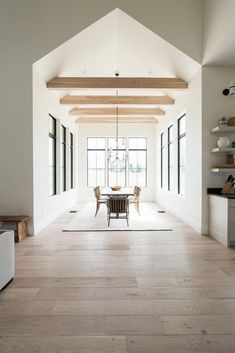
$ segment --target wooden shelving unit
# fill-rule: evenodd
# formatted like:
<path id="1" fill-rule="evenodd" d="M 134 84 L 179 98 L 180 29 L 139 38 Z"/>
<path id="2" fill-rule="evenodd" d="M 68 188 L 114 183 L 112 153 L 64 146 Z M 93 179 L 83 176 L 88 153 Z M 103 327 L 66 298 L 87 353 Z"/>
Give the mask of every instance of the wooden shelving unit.
<path id="1" fill-rule="evenodd" d="M 220 127 L 222 126 L 218 126 L 214 127 L 211 131 L 211 133 L 235 133 L 235 126 L 228 126 Z"/>
<path id="2" fill-rule="evenodd" d="M 211 133 L 224 133 L 226 134 L 231 133 L 235 134 L 235 126 L 215 126 L 211 131 Z M 210 169 L 212 173 L 228 173 L 235 174 L 235 168 L 229 166 L 227 167 L 220 165 L 222 166 L 217 166 Z M 212 153 L 235 153 L 235 148 L 230 147 L 226 148 L 222 148 L 216 147 L 211 150 Z"/>
<path id="3" fill-rule="evenodd" d="M 216 173 L 233 173 L 231 174 L 235 173 L 235 168 L 228 168 L 214 167 L 216 168 L 211 168 L 211 172 Z"/>
<path id="4" fill-rule="evenodd" d="M 215 149 L 214 147 L 211 151 L 211 152 L 216 153 L 235 153 L 235 148 L 229 147 L 231 148 L 223 148 L 216 147 Z"/>

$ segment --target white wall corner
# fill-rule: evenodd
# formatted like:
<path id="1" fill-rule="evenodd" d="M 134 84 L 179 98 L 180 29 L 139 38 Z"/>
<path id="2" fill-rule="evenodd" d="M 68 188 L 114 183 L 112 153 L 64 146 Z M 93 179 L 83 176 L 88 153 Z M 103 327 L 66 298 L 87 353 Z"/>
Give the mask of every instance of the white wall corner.
<path id="1" fill-rule="evenodd" d="M 209 225 L 207 224 L 201 224 L 201 232 L 199 232 L 203 235 L 208 235 L 209 233 Z"/>
<path id="2" fill-rule="evenodd" d="M 206 230 L 206 228 L 204 229 L 202 224 L 198 221 L 189 216 L 173 207 L 172 208 L 167 205 L 157 201 L 155 202 L 161 206 L 178 218 L 180 219 L 186 224 L 196 231 L 197 233 L 202 234 L 207 234 L 207 233 L 202 232 Z"/>

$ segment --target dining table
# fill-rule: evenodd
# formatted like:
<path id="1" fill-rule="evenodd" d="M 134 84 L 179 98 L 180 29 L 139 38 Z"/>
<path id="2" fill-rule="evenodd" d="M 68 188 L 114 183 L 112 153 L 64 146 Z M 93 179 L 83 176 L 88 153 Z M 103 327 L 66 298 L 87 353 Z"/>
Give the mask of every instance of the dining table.
<path id="1" fill-rule="evenodd" d="M 101 189 L 101 195 L 104 196 L 124 196 L 128 197 L 130 196 L 134 196 L 134 189 L 130 188 L 120 188 L 122 189 L 118 191 L 114 191 L 110 188 L 109 187 Z"/>

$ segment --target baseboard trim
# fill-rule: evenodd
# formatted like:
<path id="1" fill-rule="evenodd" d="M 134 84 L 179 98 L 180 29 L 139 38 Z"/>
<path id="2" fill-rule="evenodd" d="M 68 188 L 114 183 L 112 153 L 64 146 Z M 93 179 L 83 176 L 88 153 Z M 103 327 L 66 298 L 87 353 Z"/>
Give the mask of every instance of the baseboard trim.
<path id="1" fill-rule="evenodd" d="M 37 235 L 38 233 L 63 214 L 72 208 L 77 204 L 73 202 L 71 205 L 66 205 L 66 206 L 59 209 L 52 213 L 48 216 L 33 226 L 33 234 L 31 235 Z"/>
<path id="2" fill-rule="evenodd" d="M 165 205 L 157 200 L 157 204 L 163 207 L 168 211 L 178 218 L 182 220 L 184 223 L 188 225 L 198 233 L 204 235 L 208 233 L 205 233 L 203 231 L 203 227 L 200 222 L 195 221 L 194 219 L 182 213 L 175 210 L 175 209 Z"/>

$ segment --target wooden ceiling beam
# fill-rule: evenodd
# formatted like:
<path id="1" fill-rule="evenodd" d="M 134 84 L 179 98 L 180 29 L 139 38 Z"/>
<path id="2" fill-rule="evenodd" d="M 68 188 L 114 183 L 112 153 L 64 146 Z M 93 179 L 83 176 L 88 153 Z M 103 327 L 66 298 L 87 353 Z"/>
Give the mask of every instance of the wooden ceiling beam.
<path id="1" fill-rule="evenodd" d="M 113 118 L 100 118 L 94 117 L 96 118 L 80 118 L 76 119 L 76 123 L 81 124 L 112 124 L 116 123 L 116 121 L 115 117 Z M 148 123 L 153 124 L 159 123 L 158 122 L 155 118 L 151 117 L 147 118 L 137 118 L 129 119 L 131 118 L 126 118 L 120 121 L 118 121 L 122 124 L 137 124 L 139 123 L 144 124 Z"/>
<path id="2" fill-rule="evenodd" d="M 107 115 L 112 116 L 116 116 L 117 114 L 117 109 L 115 108 L 74 108 L 69 111 L 69 115 L 74 116 L 97 116 L 95 115 L 103 116 Z M 152 116 L 165 115 L 165 111 L 159 108 L 118 108 L 118 115 L 121 116 L 135 115 L 148 116 L 148 115 Z"/>
<path id="3" fill-rule="evenodd" d="M 161 96 L 99 96 L 95 95 L 91 96 L 73 95 L 67 95 L 60 99 L 60 104 L 65 105 L 83 105 L 85 104 L 90 105 L 97 104 L 95 105 L 102 104 L 113 104 L 111 105 L 120 104 L 131 104 L 135 105 L 140 104 L 158 105 L 159 104 L 166 105 L 170 105 L 174 104 L 174 99 L 167 95 Z"/>
<path id="4" fill-rule="evenodd" d="M 182 79 L 174 77 L 171 78 L 169 77 L 116 77 L 56 77 L 51 80 L 47 82 L 47 88 L 58 90 L 59 89 L 67 90 L 68 89 L 84 89 L 88 88 L 99 89 L 105 89 L 109 88 L 114 89 L 119 89 L 123 88 L 128 89 L 170 89 L 177 90 L 186 89 L 188 86 L 187 82 Z"/>

